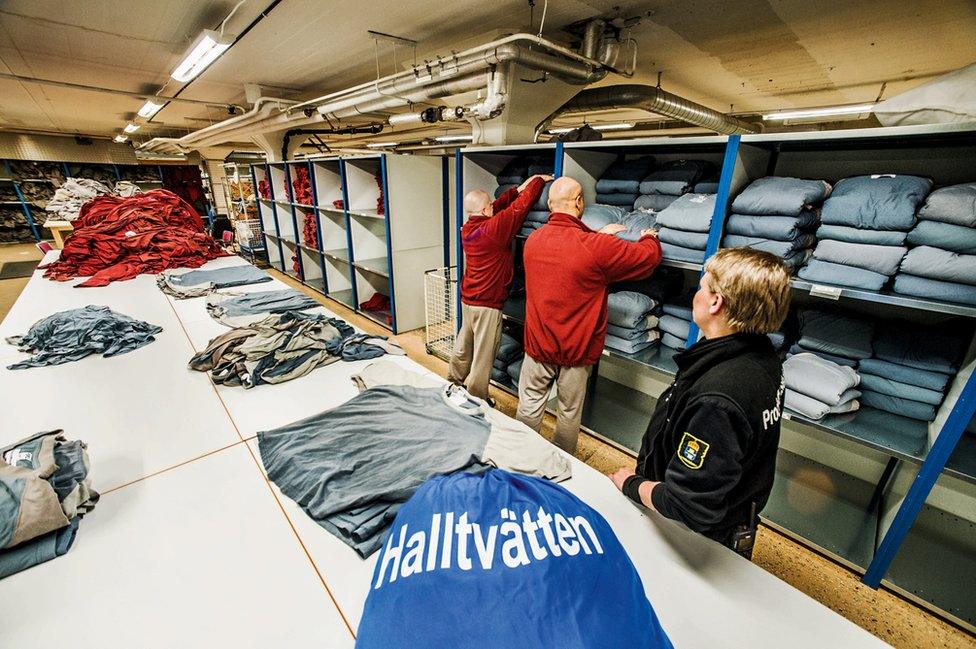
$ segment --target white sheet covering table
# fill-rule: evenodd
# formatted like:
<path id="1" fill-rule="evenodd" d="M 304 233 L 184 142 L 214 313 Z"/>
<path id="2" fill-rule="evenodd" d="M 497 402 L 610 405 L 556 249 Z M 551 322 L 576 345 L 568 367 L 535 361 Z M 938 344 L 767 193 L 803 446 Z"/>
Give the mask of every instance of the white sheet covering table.
<path id="1" fill-rule="evenodd" d="M 0 647 L 190 647 L 351 646 L 368 590 L 376 555 L 365 561 L 308 517 L 263 476 L 255 434 L 340 404 L 357 393 L 349 377 L 371 361 L 335 362 L 294 381 L 247 390 L 213 385 L 205 374 L 186 369 L 189 356 L 227 328 L 208 318 L 202 298 L 179 301 L 162 294 L 148 275 L 90 290 L 44 280 L 38 271 L 0 327 L 2 337 L 25 332 L 36 320 L 64 309 L 98 303 L 165 328 L 153 344 L 111 360 L 93 356 L 68 365 L 12 372 L 4 367 L 21 355 L 7 344 L 0 351 L 1 445 L 42 429 L 59 428 L 89 444 L 94 486 L 105 494 L 94 512 L 83 519 L 76 544 L 66 556 L 0 581 Z M 606 517 L 640 572 L 648 597 L 676 647 L 873 647 L 881 641 L 734 553 L 626 500 L 601 473 L 573 459 L 574 478 L 563 484 Z M 274 290 L 286 286 L 278 280 L 231 290 L 252 291 Z M 207 263 L 207 269 L 246 262 L 236 256 Z M 393 361 L 420 372 L 428 371 L 403 356 Z"/>

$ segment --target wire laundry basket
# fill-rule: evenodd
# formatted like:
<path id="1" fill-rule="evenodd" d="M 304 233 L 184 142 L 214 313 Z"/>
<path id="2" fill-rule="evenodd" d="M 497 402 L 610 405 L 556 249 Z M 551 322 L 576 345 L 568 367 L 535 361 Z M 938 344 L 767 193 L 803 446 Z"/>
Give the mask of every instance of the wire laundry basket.
<path id="1" fill-rule="evenodd" d="M 425 271 L 425 341 L 427 352 L 449 362 L 452 355 L 457 327 L 457 295 L 458 287 L 457 266 L 452 266 Z"/>

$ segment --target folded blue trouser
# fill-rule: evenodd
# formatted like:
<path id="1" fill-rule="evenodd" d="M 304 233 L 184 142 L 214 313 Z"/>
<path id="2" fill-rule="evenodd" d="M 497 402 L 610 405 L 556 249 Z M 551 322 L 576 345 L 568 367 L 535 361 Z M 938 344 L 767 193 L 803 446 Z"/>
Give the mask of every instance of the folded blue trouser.
<path id="1" fill-rule="evenodd" d="M 768 176 L 754 181 L 741 192 L 732 203 L 732 211 L 739 214 L 766 215 L 798 215 L 803 211 L 822 202 L 830 192 L 830 185 L 823 180 L 810 180 L 788 177 Z"/>
<path id="2" fill-rule="evenodd" d="M 504 371 L 507 369 L 507 364 L 505 361 L 495 358 L 492 363 L 492 367 L 499 370 Z"/>
<path id="3" fill-rule="evenodd" d="M 895 278 L 892 290 L 898 294 L 976 306 L 976 286 L 937 280 L 899 273 Z"/>
<path id="4" fill-rule="evenodd" d="M 976 285 L 976 255 L 963 255 L 942 249 L 926 246 L 920 246 L 909 251 L 901 264 L 900 271 L 903 273 L 942 281 Z"/>
<path id="5" fill-rule="evenodd" d="M 506 383 L 510 380 L 507 372 L 507 368 L 503 369 L 499 369 L 493 365 L 490 371 L 490 376 L 491 380 L 501 383 Z"/>
<path id="6" fill-rule="evenodd" d="M 503 194 L 510 190 L 510 189 L 517 188 L 520 184 L 500 184 L 494 192 L 494 198 L 499 198 Z"/>
<path id="7" fill-rule="evenodd" d="M 528 178 L 526 175 L 500 175 L 496 177 L 496 181 L 499 185 L 503 185 L 509 187 L 517 187 Z M 501 196 L 500 192 L 497 196 Z"/>
<path id="8" fill-rule="evenodd" d="M 669 333 L 663 333 L 661 340 L 661 344 L 672 349 L 681 350 L 685 349 L 686 345 L 686 339 L 679 338 Z"/>
<path id="9" fill-rule="evenodd" d="M 634 204 L 635 209 L 640 209 L 651 210 L 657 212 L 661 211 L 670 206 L 679 197 L 677 196 L 658 194 L 650 195 L 639 195 Z"/>
<path id="10" fill-rule="evenodd" d="M 780 257 L 786 257 L 797 251 L 813 247 L 817 242 L 813 235 L 806 234 L 789 241 L 782 241 L 738 235 L 726 235 L 723 241 L 723 247 L 732 248 L 739 248 L 746 247 L 764 251 Z"/>
<path id="11" fill-rule="evenodd" d="M 890 277 L 896 273 L 901 262 L 907 252 L 907 248 L 896 246 L 884 246 L 853 243 L 830 240 L 823 240 L 818 243 L 814 255 L 814 259 L 835 264 L 859 268 Z"/>
<path id="12" fill-rule="evenodd" d="M 617 326 L 630 329 L 637 329 L 646 328 L 648 318 L 654 311 L 658 305 L 653 299 L 646 295 L 633 291 L 620 291 L 608 294 L 608 322 Z"/>
<path id="13" fill-rule="evenodd" d="M 832 263 L 812 258 L 806 265 L 799 270 L 798 276 L 802 279 L 815 283 L 823 283 L 856 288 L 866 290 L 877 291 L 881 289 L 889 279 L 889 276 L 860 268 Z"/>
<path id="14" fill-rule="evenodd" d="M 689 232 L 668 228 L 662 228 L 658 233 L 660 242 L 696 250 L 705 250 L 709 237 L 709 233 Z"/>
<path id="15" fill-rule="evenodd" d="M 716 178 L 709 180 L 704 180 L 697 183 L 692 190 L 694 193 L 705 194 L 715 194 L 718 192 L 719 182 Z"/>
<path id="16" fill-rule="evenodd" d="M 847 358 L 858 360 L 872 356 L 872 340 L 876 329 L 871 321 L 828 311 L 808 309 L 800 312 L 800 329 L 801 337 L 798 343 L 804 348 L 814 351 L 822 351 Z"/>
<path id="17" fill-rule="evenodd" d="M 189 287 L 213 284 L 215 288 L 223 288 L 271 281 L 271 277 L 265 272 L 250 264 L 245 264 L 210 270 L 193 270 L 182 274 L 166 273 L 166 282 L 174 287 Z"/>
<path id="18" fill-rule="evenodd" d="M 651 173 L 640 183 L 639 190 L 641 194 L 648 195 L 653 194 L 680 195 L 690 191 L 693 185 L 707 172 L 711 169 L 711 164 L 705 161 L 693 160 L 676 160 L 664 164 L 661 168 Z"/>
<path id="19" fill-rule="evenodd" d="M 661 245 L 663 258 L 671 260 L 693 263 L 701 263 L 704 261 L 705 249 L 693 249 L 662 242 Z M 659 232 L 664 231 L 663 227 Z"/>
<path id="20" fill-rule="evenodd" d="M 952 377 L 951 375 L 940 372 L 928 371 L 874 358 L 868 358 L 861 361 L 859 367 L 861 372 L 877 376 L 886 377 L 898 382 L 943 393 L 945 392 Z"/>
<path id="21" fill-rule="evenodd" d="M 660 319 L 658 325 L 658 329 L 663 332 L 668 333 L 682 340 L 687 340 L 690 328 L 691 321 L 681 319 L 674 316 L 665 314 Z"/>
<path id="22" fill-rule="evenodd" d="M 836 225 L 821 225 L 816 232 L 817 238 L 821 240 L 831 240 L 878 245 L 903 246 L 909 234 L 903 231 L 888 231 L 870 230 L 853 227 Z"/>
<path id="23" fill-rule="evenodd" d="M 605 338 L 605 346 L 617 351 L 629 354 L 634 354 L 649 348 L 657 344 L 657 340 L 651 341 L 637 341 L 620 338 L 608 334 Z"/>
<path id="24" fill-rule="evenodd" d="M 634 328 L 627 328 L 608 323 L 606 331 L 608 335 L 612 335 L 619 338 L 631 340 L 635 340 L 646 339 L 648 331 L 654 330 L 657 326 L 657 321 L 652 317 L 647 320 L 655 322 L 653 326 Z"/>
<path id="25" fill-rule="evenodd" d="M 733 214 L 729 217 L 725 227 L 726 234 L 777 240 L 782 241 L 792 241 L 818 223 L 818 216 L 812 211 L 803 211 L 797 216 L 761 216 Z"/>
<path id="26" fill-rule="evenodd" d="M 910 244 L 917 246 L 930 246 L 963 254 L 976 254 L 976 228 L 971 228 L 945 223 L 924 220 L 919 222 L 917 226 L 908 233 L 907 240 Z"/>
<path id="27" fill-rule="evenodd" d="M 508 366 L 507 371 L 510 379 L 518 386 L 520 376 L 523 359 L 523 357 L 514 362 Z"/>
<path id="28" fill-rule="evenodd" d="M 869 390 L 862 390 L 861 399 L 862 406 L 867 406 L 908 418 L 924 421 L 934 421 L 936 414 L 936 407 L 928 404 L 883 394 Z"/>
<path id="29" fill-rule="evenodd" d="M 703 194 L 684 194 L 657 215 L 657 222 L 659 226 L 694 232 L 709 232 L 711 223 L 716 207 L 716 196 Z"/>
<path id="30" fill-rule="evenodd" d="M 680 319 L 686 320 L 690 322 L 693 318 L 693 311 L 692 307 L 675 304 L 662 304 L 662 313 L 674 316 Z"/>
<path id="31" fill-rule="evenodd" d="M 937 189 L 930 194 L 918 214 L 919 219 L 943 222 L 976 229 L 976 181 Z"/>
<path id="32" fill-rule="evenodd" d="M 528 166 L 528 161 L 524 158 L 515 158 L 508 162 L 499 173 L 497 178 L 499 183 L 510 183 L 518 185 L 526 179 L 529 175 Z"/>
<path id="33" fill-rule="evenodd" d="M 554 163 L 541 160 L 537 160 L 536 162 L 530 163 L 527 169 L 527 177 L 535 175 L 553 175 L 554 171 Z"/>
<path id="34" fill-rule="evenodd" d="M 596 184 L 596 192 L 601 193 L 627 193 L 636 194 L 641 180 L 649 174 L 653 168 L 654 162 L 652 157 L 647 156 L 642 158 L 618 160 L 611 164 L 604 172 Z"/>
<path id="35" fill-rule="evenodd" d="M 547 210 L 533 210 L 526 213 L 525 221 L 537 223 L 544 223 L 548 222 L 551 213 Z"/>
<path id="36" fill-rule="evenodd" d="M 942 392 L 902 383 L 886 377 L 879 376 L 865 372 L 860 367 L 861 384 L 864 389 L 887 395 L 937 406 L 941 404 L 944 397 Z"/>
<path id="37" fill-rule="evenodd" d="M 843 366 L 855 368 L 858 366 L 858 361 L 838 355 L 830 354 L 821 350 L 807 348 L 802 346 L 798 342 L 790 347 L 788 351 L 788 356 L 804 353 L 813 353 L 827 360 Z"/>
<path id="38" fill-rule="evenodd" d="M 929 371 L 955 375 L 967 343 L 967 336 L 961 332 L 945 326 L 924 327 L 894 322 L 887 324 L 878 331 L 873 343 L 874 357 L 897 364 Z"/>
<path id="39" fill-rule="evenodd" d="M 633 208 L 635 202 L 638 197 L 638 194 L 608 193 L 609 194 L 599 193 L 596 196 L 596 202 L 600 204 L 609 205 L 614 205 L 626 207 L 629 209 Z"/>
<path id="40" fill-rule="evenodd" d="M 521 357 L 522 353 L 522 344 L 516 339 L 504 331 L 501 335 L 499 346 L 496 358 L 507 364 Z"/>
<path id="41" fill-rule="evenodd" d="M 545 183 L 543 188 L 532 208 L 535 211 L 549 211 L 548 200 L 549 192 L 553 181 L 549 181 Z"/>
<path id="42" fill-rule="evenodd" d="M 858 374 L 852 367 L 839 365 L 812 353 L 801 353 L 790 357 L 783 364 L 783 377 L 786 387 L 815 399 L 829 406 L 839 405 L 847 392 L 858 385 L 859 379 Z"/>
<path id="43" fill-rule="evenodd" d="M 595 231 L 598 231 L 608 224 L 621 222 L 621 219 L 629 213 L 624 207 L 595 204 L 586 206 L 580 218 L 586 226 Z"/>
<path id="44" fill-rule="evenodd" d="M 207 297 L 206 309 L 211 316 L 219 321 L 223 318 L 238 318 L 244 316 L 258 316 L 271 313 L 280 313 L 293 310 L 302 310 L 319 307 L 319 303 L 308 296 L 292 288 L 278 290 L 254 292 L 237 295 L 230 295 L 223 293 L 214 293 Z"/>
<path id="45" fill-rule="evenodd" d="M 4 578 L 63 555 L 70 549 L 76 537 L 80 518 L 76 516 L 70 520 L 68 525 L 30 540 L 21 543 L 11 548 L 0 551 L 0 579 Z"/>
<path id="46" fill-rule="evenodd" d="M 931 189 L 932 181 L 918 176 L 886 174 L 876 174 L 868 176 L 859 176 L 842 179 L 835 185 L 829 198 L 825 201 L 821 213 L 821 219 L 823 223 L 879 230 L 909 230 L 916 223 L 916 211 Z"/>
<path id="47" fill-rule="evenodd" d="M 618 222 L 628 228 L 616 234 L 617 237 L 628 241 L 638 241 L 643 231 L 649 229 L 654 229 L 656 225 L 656 215 L 651 212 L 638 210 L 625 214 Z"/>

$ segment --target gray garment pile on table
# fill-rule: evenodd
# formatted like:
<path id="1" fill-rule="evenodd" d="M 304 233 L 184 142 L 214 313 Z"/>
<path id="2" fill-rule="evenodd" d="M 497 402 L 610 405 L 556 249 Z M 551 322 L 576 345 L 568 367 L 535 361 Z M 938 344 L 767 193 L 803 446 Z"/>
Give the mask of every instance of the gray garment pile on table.
<path id="1" fill-rule="evenodd" d="M 30 358 L 8 365 L 7 369 L 14 370 L 62 364 L 79 360 L 92 354 L 100 354 L 104 357 L 110 357 L 129 352 L 153 342 L 162 328 L 113 311 L 105 306 L 88 305 L 82 308 L 68 310 L 56 313 L 35 323 L 25 335 L 6 338 L 7 343 L 18 346 L 19 351 L 32 354 Z"/>
<path id="2" fill-rule="evenodd" d="M 443 383 L 439 378 L 415 373 L 390 362 L 379 362 L 366 367 L 353 381 L 364 391 L 340 406 L 277 429 L 257 433 L 262 460 L 270 479 L 315 521 L 366 558 L 380 547 L 397 510 L 426 480 L 434 476 L 463 470 L 476 471 L 490 466 L 555 480 L 571 478 L 571 465 L 566 457 L 529 427 L 488 407 L 484 401 L 470 396 L 462 387 Z"/>
<path id="3" fill-rule="evenodd" d="M 878 291 L 895 275 L 907 251 L 905 240 L 916 222 L 916 211 L 931 189 L 932 183 L 929 179 L 910 175 L 877 174 L 845 178 L 837 183 L 821 212 L 822 227 L 817 231 L 818 243 L 811 260 L 799 271 L 799 277 L 808 281 Z"/>
<path id="4" fill-rule="evenodd" d="M 61 430 L 39 433 L 0 450 L 0 579 L 65 554 L 74 542 L 80 519 L 95 507 L 100 495 L 91 488 L 89 473 L 90 464 L 85 444 L 80 441 L 68 441 Z"/>
<path id="5" fill-rule="evenodd" d="M 880 330 L 874 340 L 872 357 L 861 361 L 859 371 L 862 377 L 862 404 L 898 415 L 924 421 L 933 421 L 964 355 L 966 347 L 966 335 L 951 325 L 934 325 L 927 327 L 906 323 L 890 323 Z"/>
<path id="6" fill-rule="evenodd" d="M 98 196 L 112 194 L 112 189 L 105 185 L 95 180 L 80 178 L 68 178 L 57 189 L 44 208 L 53 218 L 70 222 L 77 219 L 83 205 Z"/>
<path id="7" fill-rule="evenodd" d="M 691 193 L 682 195 L 669 206 L 657 214 L 657 224 L 664 258 L 674 260 L 695 263 L 702 263 L 713 217 L 716 207 L 716 196 L 712 194 L 697 194 Z"/>
<path id="8" fill-rule="evenodd" d="M 825 359 L 844 366 L 857 368 L 859 360 L 869 358 L 872 354 L 872 345 L 875 329 L 874 321 L 832 311 L 812 310 L 804 310 L 799 313 L 800 323 L 800 338 L 789 350 L 791 355 L 807 352 L 811 352 Z"/>
<path id="9" fill-rule="evenodd" d="M 780 257 L 793 269 L 800 267 L 810 258 L 818 240 L 812 233 L 819 223 L 818 211 L 822 202 L 830 194 L 831 188 L 826 181 L 770 176 L 755 180 L 741 192 L 732 203 L 732 213 L 726 224 L 723 248 L 749 247 L 765 251 Z"/>
<path id="10" fill-rule="evenodd" d="M 639 187 L 642 180 L 650 173 L 654 166 L 654 159 L 649 156 L 631 159 L 618 159 L 607 168 L 596 184 L 596 203 L 624 207 L 629 211 L 634 209 L 634 204 L 639 195 Z"/>
<path id="11" fill-rule="evenodd" d="M 840 414 L 856 411 L 860 405 L 857 399 L 861 393 L 855 389 L 861 381 L 861 377 L 853 368 L 841 365 L 811 353 L 805 352 L 790 356 L 783 364 L 783 378 L 787 389 L 784 396 L 784 407 L 812 420 L 818 420 L 829 414 Z"/>
<path id="12" fill-rule="evenodd" d="M 207 296 L 206 305 L 207 311 L 212 318 L 220 323 L 232 328 L 246 326 L 263 319 L 270 313 L 272 314 L 316 308 L 322 306 L 310 297 L 292 288 L 278 290 L 246 293 L 236 293 L 232 292 L 214 293 Z"/>
<path id="13" fill-rule="evenodd" d="M 907 236 L 907 242 L 913 246 L 903 260 L 893 286 L 894 293 L 976 306 L 976 182 L 939 188 L 931 193 L 918 213 L 919 223 Z"/>
<path id="14" fill-rule="evenodd" d="M 619 291 L 608 294 L 608 320 L 605 343 L 605 347 L 627 354 L 638 353 L 655 345 L 661 337 L 658 328 L 658 315 L 660 311 L 658 303 L 647 295 L 633 291 Z"/>
<path id="15" fill-rule="evenodd" d="M 362 334 L 356 335 L 353 328 L 340 319 L 328 317 L 322 314 L 291 311 L 281 314 L 274 314 L 248 326 L 233 329 L 211 340 L 206 349 L 194 355 L 188 363 L 192 370 L 208 371 L 214 383 L 249 388 L 268 383 L 275 384 L 303 376 L 316 368 L 341 359 L 347 361 L 375 358 L 386 353 L 403 354 L 403 349 L 381 337 Z"/>
<path id="16" fill-rule="evenodd" d="M 165 293 L 177 299 L 184 299 L 205 296 L 218 289 L 267 282 L 272 279 L 267 273 L 250 264 L 244 264 L 209 270 L 194 270 L 187 272 L 162 272 L 157 277 L 157 286 Z"/>
<path id="17" fill-rule="evenodd" d="M 509 369 L 512 365 L 518 363 L 520 368 L 523 352 L 523 348 L 522 343 L 506 332 L 503 331 L 496 357 L 493 361 L 491 372 L 491 379 L 503 384 L 509 383 L 510 376 Z M 517 385 L 519 380 L 516 378 L 513 382 Z"/>

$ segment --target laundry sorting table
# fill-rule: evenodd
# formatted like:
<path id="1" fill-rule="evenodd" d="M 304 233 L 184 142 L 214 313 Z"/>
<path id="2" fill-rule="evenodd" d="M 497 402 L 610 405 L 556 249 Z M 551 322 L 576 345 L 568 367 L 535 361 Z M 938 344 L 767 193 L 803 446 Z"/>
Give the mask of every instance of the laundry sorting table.
<path id="1" fill-rule="evenodd" d="M 61 310 L 97 303 L 164 328 L 154 343 L 116 358 L 91 357 L 62 366 L 10 371 L 4 367 L 22 356 L 10 345 L 0 345 L 0 393 L 3 401 L 0 446 L 39 430 L 64 428 L 69 437 L 88 442 L 93 484 L 103 495 L 95 510 L 83 519 L 75 545 L 65 556 L 0 581 L 0 647 L 57 647 L 352 646 L 377 556 L 365 560 L 317 524 L 265 478 L 255 433 L 341 404 L 357 392 L 349 378 L 372 361 L 336 362 L 284 384 L 245 389 L 213 385 L 205 374 L 186 369 L 188 357 L 226 329 L 206 314 L 204 297 L 178 301 L 160 292 L 149 275 L 91 290 L 45 280 L 38 271 L 0 327 L 2 337 L 24 333 L 34 321 Z M 646 593 L 675 646 L 865 647 L 883 645 L 874 637 L 736 554 L 626 500 L 601 473 L 573 458 L 573 478 L 564 485 L 606 517 L 641 574 Z M 276 281 L 232 289 L 243 292 L 284 288 Z M 404 357 L 387 357 L 408 368 L 429 375 L 418 363 Z M 246 263 L 237 257 L 211 261 L 204 268 Z M 47 407 L 55 394 L 62 407 Z"/>
<path id="2" fill-rule="evenodd" d="M 53 247 L 56 249 L 62 249 L 65 237 L 73 230 L 73 226 L 70 221 L 56 220 L 48 220 L 43 223 L 42 227 L 51 231 L 53 238 Z"/>

